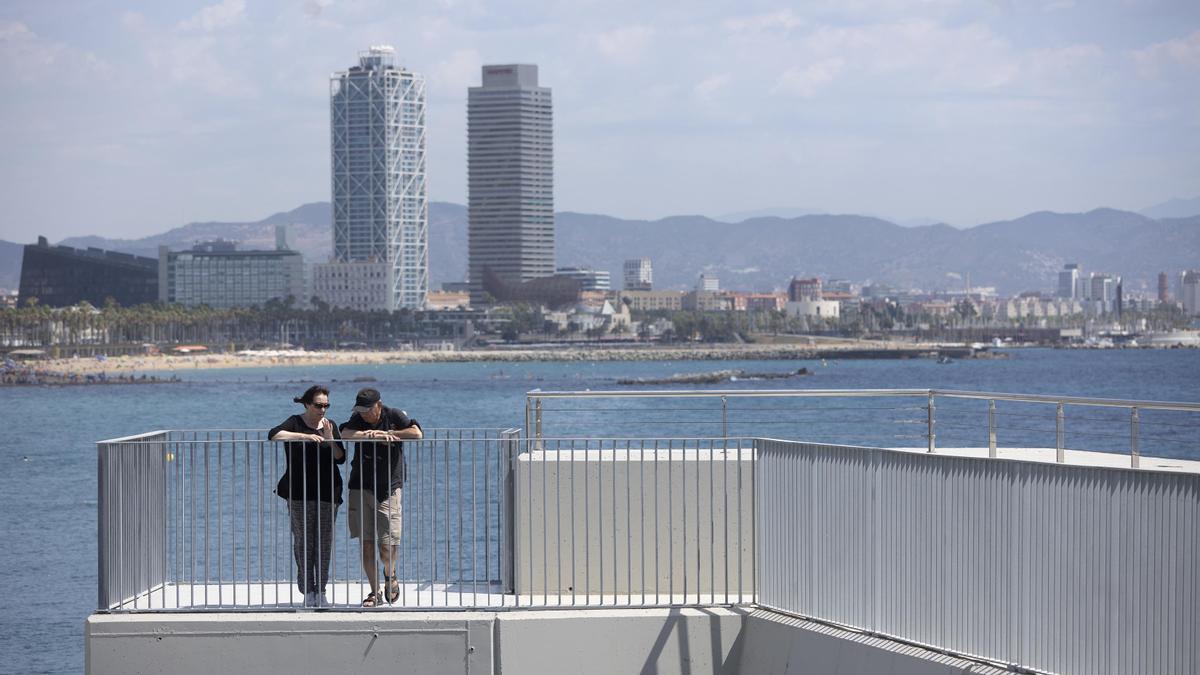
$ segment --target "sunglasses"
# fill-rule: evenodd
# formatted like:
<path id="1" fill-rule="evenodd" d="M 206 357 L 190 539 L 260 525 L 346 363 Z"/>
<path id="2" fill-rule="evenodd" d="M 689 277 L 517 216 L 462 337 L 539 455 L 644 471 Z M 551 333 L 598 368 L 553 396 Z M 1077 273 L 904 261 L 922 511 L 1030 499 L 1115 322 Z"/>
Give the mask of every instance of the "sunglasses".
<path id="1" fill-rule="evenodd" d="M 311 403 L 310 405 L 317 408 L 322 409 L 326 409 L 330 408 L 330 403 Z"/>

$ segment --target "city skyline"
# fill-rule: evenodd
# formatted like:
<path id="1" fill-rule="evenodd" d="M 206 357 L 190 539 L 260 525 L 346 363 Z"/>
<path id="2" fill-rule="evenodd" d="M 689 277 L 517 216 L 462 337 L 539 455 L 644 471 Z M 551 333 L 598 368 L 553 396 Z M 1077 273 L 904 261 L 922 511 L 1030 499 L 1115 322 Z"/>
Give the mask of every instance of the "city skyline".
<path id="1" fill-rule="evenodd" d="M 650 219 L 676 213 L 721 214 L 772 207 L 875 214 L 901 222 L 929 219 L 962 226 L 1005 219 L 1041 209 L 1072 213 L 1100 206 L 1136 210 L 1191 193 L 1200 182 L 1200 134 L 1195 133 L 1200 61 L 1200 7 L 1185 2 L 903 2 L 817 3 L 801 11 L 763 3 L 666 8 L 631 6 L 571 8 L 444 4 L 412 13 L 375 3 L 313 0 L 305 4 L 225 0 L 123 7 L 15 2 L 0 10 L 0 78 L 18 95 L 0 112 L 7 157 L 0 189 L 10 207 L 0 220 L 0 239 L 16 240 L 34 228 L 55 239 L 82 234 L 134 237 L 192 220 L 229 220 L 319 198 L 329 170 L 323 83 L 332 65 L 367 44 L 396 43 L 400 63 L 430 77 L 431 200 L 465 202 L 465 90 L 483 62 L 539 62 L 546 80 L 558 83 L 558 202 L 562 209 Z M 75 198 L 55 199 L 65 184 Z"/>

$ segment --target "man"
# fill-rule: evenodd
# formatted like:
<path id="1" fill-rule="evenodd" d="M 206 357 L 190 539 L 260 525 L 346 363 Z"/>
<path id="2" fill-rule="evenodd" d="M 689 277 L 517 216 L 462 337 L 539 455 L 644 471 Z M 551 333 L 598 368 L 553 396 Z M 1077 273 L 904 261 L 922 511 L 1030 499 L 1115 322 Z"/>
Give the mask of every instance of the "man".
<path id="1" fill-rule="evenodd" d="M 343 439 L 358 441 L 349 481 L 349 520 L 350 536 L 361 540 L 362 563 L 372 591 L 363 602 L 364 607 L 378 606 L 384 597 L 391 604 L 399 597 L 399 585 L 396 576 L 396 555 L 401 535 L 402 521 L 401 491 L 406 474 L 402 440 L 420 440 L 423 436 L 420 425 L 403 411 L 383 405 L 379 391 L 370 387 L 358 391 L 351 418 L 340 427 Z M 379 594 L 376 542 L 384 569 L 384 595 Z"/>

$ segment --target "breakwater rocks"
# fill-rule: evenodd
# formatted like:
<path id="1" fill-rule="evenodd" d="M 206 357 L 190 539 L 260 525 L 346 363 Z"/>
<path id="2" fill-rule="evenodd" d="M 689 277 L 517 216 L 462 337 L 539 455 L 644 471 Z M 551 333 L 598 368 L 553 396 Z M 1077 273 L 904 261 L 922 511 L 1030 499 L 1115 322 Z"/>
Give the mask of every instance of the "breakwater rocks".
<path id="1" fill-rule="evenodd" d="M 616 380 L 619 385 L 695 384 L 715 384 L 740 380 L 762 380 L 783 379 L 813 374 L 804 367 L 797 370 L 778 373 L 753 373 L 738 369 L 732 370 L 724 370 L 706 373 L 677 374 L 661 378 L 624 378 Z"/>
<path id="2" fill-rule="evenodd" d="M 1001 354 L 964 347 L 904 346 L 867 348 L 851 346 L 818 349 L 810 347 L 741 345 L 728 347 L 627 347 L 579 346 L 548 348 L 526 348 L 471 350 L 452 352 L 411 352 L 391 355 L 385 360 L 401 362 L 469 362 L 576 361 L 755 360 L 887 359 L 937 358 L 944 355 L 953 358 L 1002 358 Z"/>
<path id="3" fill-rule="evenodd" d="M 120 374 L 111 376 L 104 373 L 70 373 L 55 371 L 18 368 L 16 369 L 6 369 L 0 373 L 0 386 L 57 386 L 107 384 L 155 384 L 181 382 L 178 376 L 163 377 L 148 375 Z"/>

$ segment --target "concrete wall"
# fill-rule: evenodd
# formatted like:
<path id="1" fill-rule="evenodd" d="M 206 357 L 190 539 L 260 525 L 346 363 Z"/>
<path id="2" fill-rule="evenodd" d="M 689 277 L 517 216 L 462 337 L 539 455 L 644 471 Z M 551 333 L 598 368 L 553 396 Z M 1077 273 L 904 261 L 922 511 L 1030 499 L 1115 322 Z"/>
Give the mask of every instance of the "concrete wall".
<path id="1" fill-rule="evenodd" d="M 637 594 L 674 594 L 731 594 L 735 602 L 740 588 L 749 601 L 753 587 L 753 449 L 684 449 L 541 450 L 520 455 L 514 465 L 515 582 L 518 593 L 550 594 L 554 603 L 561 592 L 568 604 L 570 593 Z"/>
<path id="2" fill-rule="evenodd" d="M 87 672 L 96 675 L 112 673 L 381 672 L 528 675 L 569 673 L 573 675 L 731 673 L 810 675 L 874 673 L 905 675 L 998 674 L 1004 671 L 917 648 L 772 613 L 734 608 L 662 608 L 485 612 L 284 612 L 249 614 L 147 614 L 90 616 L 85 627 Z"/>

